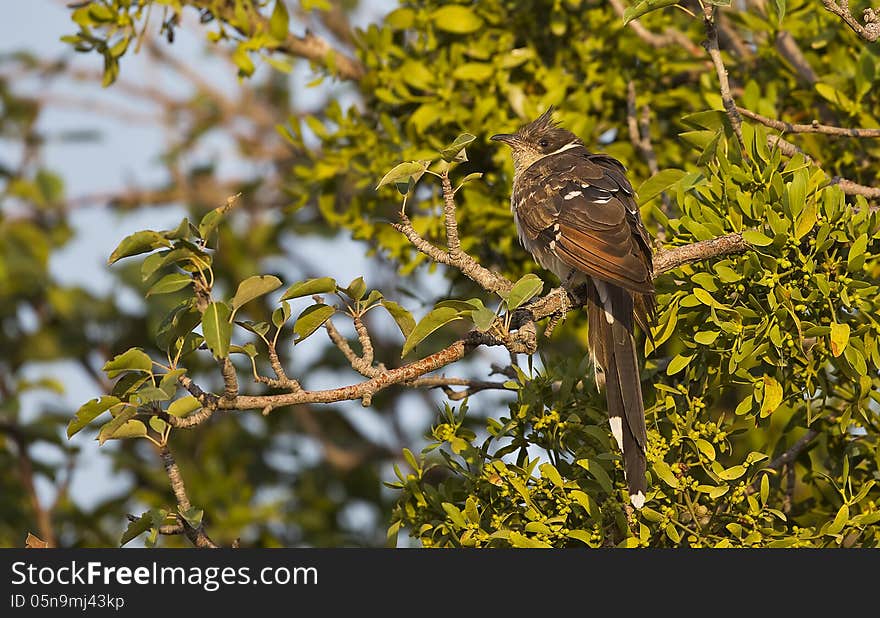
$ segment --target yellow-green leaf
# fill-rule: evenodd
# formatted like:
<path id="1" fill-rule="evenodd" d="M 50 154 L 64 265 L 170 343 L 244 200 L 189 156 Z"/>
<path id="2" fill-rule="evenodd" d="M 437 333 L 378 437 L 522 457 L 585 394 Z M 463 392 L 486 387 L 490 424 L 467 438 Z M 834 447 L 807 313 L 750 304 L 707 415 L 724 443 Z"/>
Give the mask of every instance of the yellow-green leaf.
<path id="1" fill-rule="evenodd" d="M 762 418 L 772 414 L 778 408 L 782 401 L 783 397 L 783 391 L 782 387 L 776 379 L 770 376 L 763 376 L 763 397 L 760 414 Z"/>

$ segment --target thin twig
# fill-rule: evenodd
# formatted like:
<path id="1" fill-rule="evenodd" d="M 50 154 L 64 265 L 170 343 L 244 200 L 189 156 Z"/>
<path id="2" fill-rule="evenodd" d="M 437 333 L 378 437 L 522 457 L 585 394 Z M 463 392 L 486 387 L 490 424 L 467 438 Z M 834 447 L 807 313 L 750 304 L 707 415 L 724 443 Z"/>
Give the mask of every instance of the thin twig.
<path id="1" fill-rule="evenodd" d="M 177 502 L 179 515 L 183 515 L 191 510 L 192 506 L 187 495 L 186 490 L 180 471 L 174 458 L 167 445 L 161 447 L 160 454 L 173 493 Z M 201 548 L 215 548 L 219 547 L 210 539 L 204 529 L 204 525 L 200 523 L 197 528 L 193 528 L 186 520 L 181 517 L 181 523 L 184 528 L 184 533 L 195 546 Z"/>
<path id="2" fill-rule="evenodd" d="M 705 17 L 704 21 L 707 37 L 704 46 L 709 54 L 718 76 L 720 92 L 724 107 L 730 119 L 732 127 L 743 152 L 743 156 L 748 157 L 741 127 L 742 121 L 732 96 L 727 71 L 724 65 L 718 42 L 718 36 L 715 18 L 717 11 L 716 7 L 707 3 L 703 7 Z"/>
<path id="3" fill-rule="evenodd" d="M 860 128 L 847 128 L 821 124 L 815 121 L 810 124 L 794 124 L 784 121 L 767 117 L 742 107 L 737 106 L 737 110 L 741 115 L 772 128 L 789 133 L 816 133 L 828 135 L 861 138 L 880 138 L 880 129 Z"/>
<path id="4" fill-rule="evenodd" d="M 656 48 L 661 48 L 671 46 L 679 46 L 695 57 L 699 57 L 701 53 L 698 46 L 691 41 L 686 34 L 673 28 L 667 28 L 663 34 L 658 34 L 651 31 L 641 24 L 639 20 L 636 19 L 629 22 L 628 25 L 637 36 L 649 45 Z M 625 6 L 621 0 L 608 0 L 617 16 L 622 19 L 625 11 Z"/>

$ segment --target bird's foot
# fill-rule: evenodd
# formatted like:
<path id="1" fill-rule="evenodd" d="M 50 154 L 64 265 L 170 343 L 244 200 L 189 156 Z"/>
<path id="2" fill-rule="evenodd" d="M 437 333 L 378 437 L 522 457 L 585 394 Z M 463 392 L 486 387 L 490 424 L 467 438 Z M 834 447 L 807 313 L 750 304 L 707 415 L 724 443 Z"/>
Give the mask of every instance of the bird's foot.
<path id="1" fill-rule="evenodd" d="M 561 325 L 565 321 L 567 314 L 571 308 L 571 303 L 569 299 L 568 292 L 564 287 L 558 287 L 551 291 L 549 295 L 553 295 L 557 296 L 559 305 L 558 309 L 551 315 L 547 326 L 545 330 L 545 336 L 550 337 L 557 326 Z"/>

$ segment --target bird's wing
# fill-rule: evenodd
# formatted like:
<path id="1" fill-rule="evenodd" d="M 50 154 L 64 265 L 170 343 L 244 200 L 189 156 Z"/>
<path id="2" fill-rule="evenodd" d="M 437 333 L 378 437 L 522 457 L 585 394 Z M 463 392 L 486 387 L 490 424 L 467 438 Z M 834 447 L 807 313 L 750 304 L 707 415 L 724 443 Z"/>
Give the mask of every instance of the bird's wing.
<path id="1" fill-rule="evenodd" d="M 517 217 L 524 235 L 553 253 L 570 268 L 637 293 L 653 295 L 652 260 L 647 234 L 642 226 L 632 187 L 626 179 L 622 165 L 611 157 L 587 154 L 576 149 L 542 159 L 526 170 L 519 194 L 514 196 Z"/>

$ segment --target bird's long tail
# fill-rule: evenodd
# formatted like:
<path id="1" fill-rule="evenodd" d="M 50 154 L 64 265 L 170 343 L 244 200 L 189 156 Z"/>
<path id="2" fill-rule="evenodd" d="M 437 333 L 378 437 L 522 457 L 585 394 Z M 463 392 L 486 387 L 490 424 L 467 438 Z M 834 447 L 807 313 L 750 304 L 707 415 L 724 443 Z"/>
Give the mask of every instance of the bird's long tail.
<path id="1" fill-rule="evenodd" d="M 596 367 L 597 385 L 605 390 L 610 423 L 613 434 L 623 454 L 626 481 L 632 505 L 637 509 L 644 505 L 646 490 L 646 463 L 645 450 L 647 439 L 641 385 L 633 335 L 633 298 L 627 290 L 601 281 L 593 281 L 590 287 L 587 304 L 589 333 L 589 346 Z"/>

